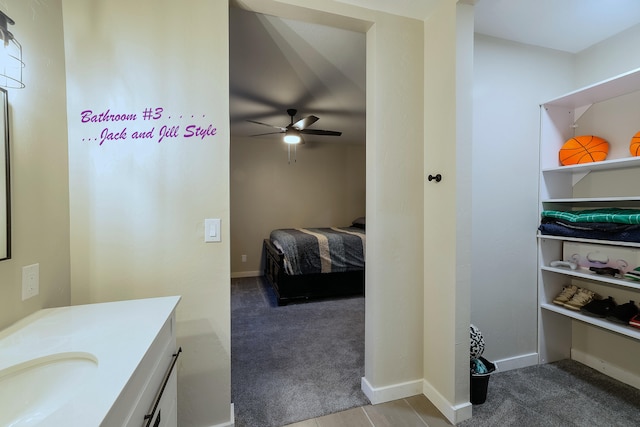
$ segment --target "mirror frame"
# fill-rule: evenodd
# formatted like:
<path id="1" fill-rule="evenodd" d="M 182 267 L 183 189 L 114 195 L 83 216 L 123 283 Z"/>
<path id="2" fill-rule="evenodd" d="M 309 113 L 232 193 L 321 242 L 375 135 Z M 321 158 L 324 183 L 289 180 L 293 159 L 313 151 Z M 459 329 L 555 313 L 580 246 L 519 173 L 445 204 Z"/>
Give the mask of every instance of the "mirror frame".
<path id="1" fill-rule="evenodd" d="M 4 145 L 0 151 L 0 230 L 4 230 L 5 236 L 0 235 L 0 261 L 11 259 L 11 209 L 10 158 L 9 121 L 8 94 L 5 89 L 0 88 L 0 139 L 0 144 Z"/>

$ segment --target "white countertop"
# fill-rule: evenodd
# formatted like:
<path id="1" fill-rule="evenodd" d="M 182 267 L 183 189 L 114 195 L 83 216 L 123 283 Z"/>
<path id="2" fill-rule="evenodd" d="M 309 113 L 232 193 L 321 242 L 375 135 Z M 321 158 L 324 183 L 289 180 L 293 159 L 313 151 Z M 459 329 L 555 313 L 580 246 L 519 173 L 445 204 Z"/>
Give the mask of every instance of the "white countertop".
<path id="1" fill-rule="evenodd" d="M 46 418 L 40 425 L 65 426 L 99 426 L 120 394 L 160 330 L 172 313 L 180 300 L 179 296 L 165 297 L 44 309 L 32 314 L 0 332 L 0 370 L 37 358 L 63 353 L 74 353 L 90 355 L 97 363 L 97 367 L 83 379 L 72 399 Z M 1 411 L 4 402 L 0 402 Z"/>

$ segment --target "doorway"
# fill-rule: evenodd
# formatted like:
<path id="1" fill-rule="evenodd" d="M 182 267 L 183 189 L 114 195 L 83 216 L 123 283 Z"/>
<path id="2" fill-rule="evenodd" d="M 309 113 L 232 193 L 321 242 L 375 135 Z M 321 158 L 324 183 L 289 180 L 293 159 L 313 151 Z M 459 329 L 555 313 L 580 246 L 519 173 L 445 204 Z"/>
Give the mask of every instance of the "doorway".
<path id="1" fill-rule="evenodd" d="M 349 226 L 354 219 L 364 216 L 366 205 L 366 83 L 366 34 L 267 16 L 230 8 L 231 205 L 232 337 L 246 322 L 257 321 L 262 326 L 272 321 L 277 330 L 287 329 L 287 334 L 273 335 L 272 347 L 293 346 L 291 337 L 304 335 L 277 323 L 279 315 L 288 310 L 295 315 L 317 319 L 309 323 L 308 330 L 322 321 L 329 325 L 345 316 L 344 324 L 361 323 L 362 331 L 346 341 L 359 340 L 359 372 L 347 387 L 337 378 L 334 383 L 342 386 L 334 397 L 329 395 L 332 386 L 327 386 L 322 394 L 310 387 L 306 388 L 315 399 L 307 399 L 308 418 L 348 408 L 325 402 L 349 402 L 345 395 L 358 397 L 351 400 L 353 407 L 368 403 L 360 388 L 360 379 L 364 374 L 364 301 L 347 299 L 281 308 L 270 305 L 270 290 L 263 279 L 262 241 L 272 229 L 303 226 Z M 268 129 L 257 123 L 284 126 L 289 122 L 287 108 L 296 108 L 303 116 L 311 114 L 319 118 L 316 128 L 341 130 L 342 135 L 336 138 L 303 134 L 306 143 L 292 154 L 282 142 L 278 129 Z M 340 371 L 338 353 L 349 353 L 335 344 L 333 348 L 325 348 L 326 358 L 317 359 L 322 350 L 309 353 L 299 365 L 324 365 L 324 375 L 307 373 L 319 383 Z M 253 375 L 254 386 L 262 372 L 252 372 L 260 357 L 271 350 L 260 350 L 250 361 L 242 360 L 248 353 L 234 354 L 232 341 L 232 397 L 237 413 L 242 410 L 233 380 L 247 375 L 234 375 L 234 367 L 242 366 Z M 316 333 L 319 338 L 316 344 L 326 340 L 328 330 L 343 335 L 352 334 L 358 327 L 344 328 L 329 326 Z M 251 300 L 254 304 L 245 319 L 234 321 L 234 314 L 246 309 Z M 284 374 L 274 374 L 272 388 L 278 388 L 287 380 Z M 288 387 L 295 396 L 288 396 L 292 406 L 302 392 L 298 385 Z M 252 335 L 256 348 L 263 348 L 265 334 Z M 261 416 L 264 423 L 270 416 L 257 410 L 250 416 Z M 244 338 L 257 328 L 249 327 L 242 332 Z M 258 387 L 251 387 L 252 398 L 257 399 Z M 309 347 L 310 343 L 298 342 L 297 347 Z M 285 363 L 280 358 L 272 364 Z M 279 310 L 275 320 L 271 314 Z M 302 323 L 294 320 L 290 325 Z"/>

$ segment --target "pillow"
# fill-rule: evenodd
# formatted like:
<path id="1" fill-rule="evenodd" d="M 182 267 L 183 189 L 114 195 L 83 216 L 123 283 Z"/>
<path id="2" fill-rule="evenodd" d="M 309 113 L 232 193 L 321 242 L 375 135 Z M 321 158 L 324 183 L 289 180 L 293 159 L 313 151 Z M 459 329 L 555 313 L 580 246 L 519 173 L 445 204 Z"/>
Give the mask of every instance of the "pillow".
<path id="1" fill-rule="evenodd" d="M 559 160 L 562 165 L 569 165 L 594 162 L 605 160 L 609 150 L 609 144 L 605 139 L 592 135 L 577 136 L 566 141 L 559 151 Z"/>
<path id="2" fill-rule="evenodd" d="M 360 217 L 353 220 L 352 225 L 354 227 L 365 229 L 365 217 Z"/>
<path id="3" fill-rule="evenodd" d="M 631 138 L 630 145 L 630 152 L 632 156 L 640 156 L 640 131 L 639 131 Z"/>

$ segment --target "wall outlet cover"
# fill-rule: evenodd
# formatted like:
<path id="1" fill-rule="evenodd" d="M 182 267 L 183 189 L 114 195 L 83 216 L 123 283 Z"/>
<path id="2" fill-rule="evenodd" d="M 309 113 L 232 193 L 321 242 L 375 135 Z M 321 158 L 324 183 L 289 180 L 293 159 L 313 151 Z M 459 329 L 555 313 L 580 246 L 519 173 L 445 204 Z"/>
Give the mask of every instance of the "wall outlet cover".
<path id="1" fill-rule="evenodd" d="M 22 301 L 31 298 L 39 294 L 39 264 L 33 264 L 28 266 L 24 266 L 22 269 Z"/>

